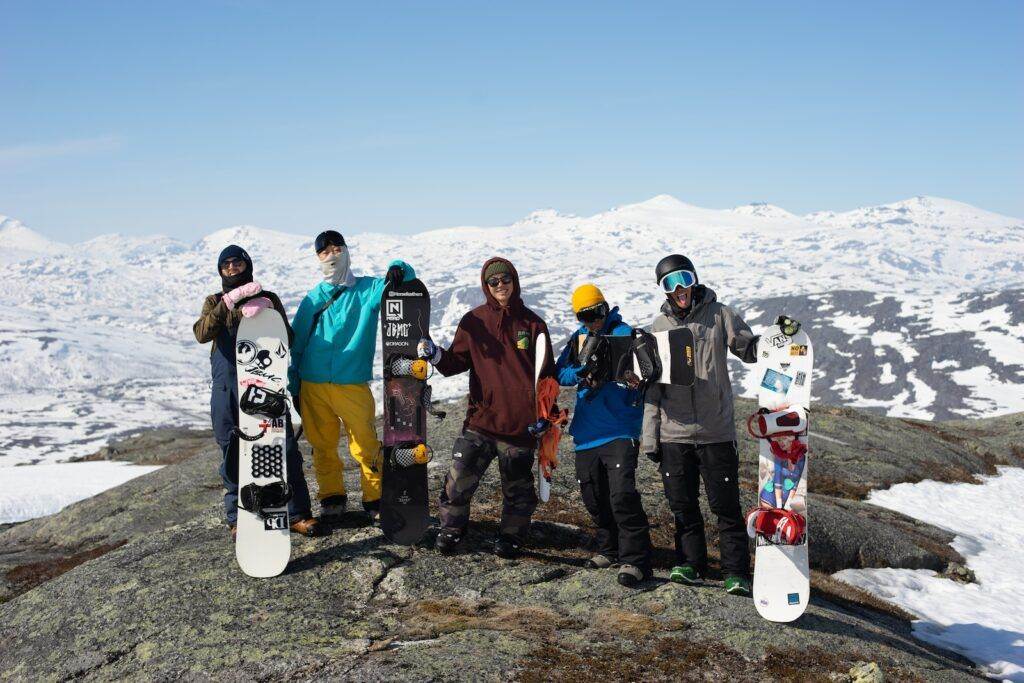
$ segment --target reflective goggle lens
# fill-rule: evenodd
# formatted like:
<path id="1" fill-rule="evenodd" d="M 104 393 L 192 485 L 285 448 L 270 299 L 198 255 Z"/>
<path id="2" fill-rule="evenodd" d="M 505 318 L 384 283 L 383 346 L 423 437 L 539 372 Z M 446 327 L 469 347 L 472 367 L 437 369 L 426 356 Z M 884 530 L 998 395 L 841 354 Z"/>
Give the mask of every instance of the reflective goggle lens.
<path id="1" fill-rule="evenodd" d="M 607 316 L 609 309 L 607 303 L 602 303 L 592 307 L 580 310 L 577 315 L 578 320 L 585 323 L 590 322 L 594 322 Z"/>
<path id="2" fill-rule="evenodd" d="M 662 286 L 665 292 L 669 293 L 674 292 L 676 288 L 681 287 L 685 289 L 693 286 L 696 282 L 696 276 L 692 271 L 680 270 L 668 274 L 662 280 Z"/>

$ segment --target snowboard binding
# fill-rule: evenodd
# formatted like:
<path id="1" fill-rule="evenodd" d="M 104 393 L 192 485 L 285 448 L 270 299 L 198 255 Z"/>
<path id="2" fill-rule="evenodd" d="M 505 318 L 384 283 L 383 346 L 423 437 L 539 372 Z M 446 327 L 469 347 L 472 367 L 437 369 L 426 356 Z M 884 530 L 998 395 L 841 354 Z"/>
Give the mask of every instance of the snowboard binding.
<path id="1" fill-rule="evenodd" d="M 756 508 L 747 514 L 746 523 L 748 536 L 755 538 L 760 537 L 774 545 L 796 545 L 803 542 L 806 530 L 806 521 L 803 515 L 788 509 L 770 508 Z"/>
<path id="2" fill-rule="evenodd" d="M 619 367 L 615 368 L 614 376 L 624 378 L 626 387 L 638 390 L 639 395 L 635 401 L 638 405 L 647 387 L 661 377 L 662 367 L 655 339 L 651 334 L 643 330 L 635 329 L 633 333 L 633 340 L 630 354 L 623 355 L 619 362 Z M 640 373 L 639 377 L 634 371 L 632 362 L 635 357 Z"/>
<path id="3" fill-rule="evenodd" d="M 425 381 L 431 377 L 433 373 L 433 367 L 424 359 L 413 359 L 400 356 L 392 358 L 389 366 L 391 377 L 411 377 L 418 380 Z"/>
<path id="4" fill-rule="evenodd" d="M 433 452 L 431 448 L 425 444 L 413 444 L 415 445 L 400 446 L 393 449 L 391 457 L 394 465 L 398 467 L 409 467 L 415 465 L 425 465 L 432 460 Z"/>
<path id="5" fill-rule="evenodd" d="M 773 411 L 762 408 L 748 418 L 747 429 L 751 436 L 757 439 L 767 439 L 773 456 L 795 463 L 807 453 L 807 443 L 797 438 L 807 433 L 807 412 L 801 405 L 794 406 Z"/>
<path id="6" fill-rule="evenodd" d="M 586 381 L 593 387 L 597 388 L 607 382 L 611 372 L 611 363 L 607 341 L 602 335 L 588 334 L 578 352 L 577 361 L 581 367 L 577 372 L 578 378 Z M 591 401 L 595 393 L 591 392 L 586 399 Z"/>
<path id="7" fill-rule="evenodd" d="M 239 409 L 246 414 L 254 416 L 259 415 L 273 419 L 282 418 L 288 413 L 288 396 L 283 392 L 275 391 L 265 387 L 250 384 L 244 391 L 239 401 Z"/>
<path id="8" fill-rule="evenodd" d="M 285 507 L 292 497 L 292 488 L 284 481 L 276 481 L 269 484 L 263 485 L 252 483 L 245 486 L 239 491 L 239 503 L 242 508 L 262 517 L 270 510 Z"/>

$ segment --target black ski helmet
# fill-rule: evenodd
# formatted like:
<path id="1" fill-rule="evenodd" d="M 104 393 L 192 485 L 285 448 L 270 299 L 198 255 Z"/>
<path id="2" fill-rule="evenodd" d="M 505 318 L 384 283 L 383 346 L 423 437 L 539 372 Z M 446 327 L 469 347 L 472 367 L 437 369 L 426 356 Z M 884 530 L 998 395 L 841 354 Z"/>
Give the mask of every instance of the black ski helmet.
<path id="1" fill-rule="evenodd" d="M 660 260 L 656 266 L 656 283 L 660 285 L 663 278 L 670 273 L 681 270 L 687 270 L 693 273 L 695 278 L 695 284 L 699 284 L 699 278 L 696 270 L 692 262 L 688 257 L 678 254 L 671 254 Z"/>

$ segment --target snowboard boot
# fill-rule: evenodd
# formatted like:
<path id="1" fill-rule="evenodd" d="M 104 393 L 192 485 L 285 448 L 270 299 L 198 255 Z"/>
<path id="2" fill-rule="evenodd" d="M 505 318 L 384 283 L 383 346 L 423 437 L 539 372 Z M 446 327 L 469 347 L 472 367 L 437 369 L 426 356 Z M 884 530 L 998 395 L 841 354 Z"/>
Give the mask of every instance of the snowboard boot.
<path id="1" fill-rule="evenodd" d="M 634 565 L 624 564 L 619 567 L 617 576 L 617 580 L 620 585 L 630 588 L 635 588 L 643 581 L 651 577 L 651 572 L 642 570 Z"/>
<path id="2" fill-rule="evenodd" d="M 603 554 L 598 553 L 586 561 L 586 565 L 588 568 L 597 569 L 606 569 L 616 567 L 617 563 L 615 559 Z"/>
<path id="3" fill-rule="evenodd" d="M 362 504 L 364 511 L 369 519 L 369 524 L 372 525 L 378 524 L 380 519 L 380 499 L 368 502 L 364 501 Z"/>
<path id="4" fill-rule="evenodd" d="M 506 534 L 501 534 L 496 539 L 494 543 L 494 553 L 498 556 L 507 559 L 512 559 L 518 557 L 521 553 L 522 549 L 521 542 L 513 536 Z"/>
<path id="5" fill-rule="evenodd" d="M 345 513 L 347 506 L 347 495 L 334 495 L 320 500 L 321 510 L 321 519 L 325 521 L 335 521 L 341 518 Z"/>
<path id="6" fill-rule="evenodd" d="M 687 565 L 677 566 L 672 569 L 669 577 L 670 581 L 686 585 L 697 585 L 701 583 L 701 577 L 698 571 L 693 566 Z"/>
<path id="7" fill-rule="evenodd" d="M 292 522 L 290 526 L 290 531 L 307 537 L 314 537 L 320 535 L 318 520 L 313 517 L 306 517 Z"/>
<path id="8" fill-rule="evenodd" d="M 746 577 L 738 576 L 727 576 L 724 583 L 725 592 L 735 595 L 748 596 L 752 594 L 750 581 Z"/>
<path id="9" fill-rule="evenodd" d="M 435 549 L 440 553 L 446 555 L 453 554 L 456 550 L 462 539 L 462 534 L 458 531 L 450 529 L 441 529 L 438 534 L 435 540 Z"/>

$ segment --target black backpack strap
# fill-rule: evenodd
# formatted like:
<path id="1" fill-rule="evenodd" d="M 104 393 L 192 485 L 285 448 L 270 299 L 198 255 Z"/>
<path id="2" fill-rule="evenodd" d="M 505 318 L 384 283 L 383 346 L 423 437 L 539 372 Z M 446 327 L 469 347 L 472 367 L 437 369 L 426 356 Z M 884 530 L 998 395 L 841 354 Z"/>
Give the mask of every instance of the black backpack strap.
<path id="1" fill-rule="evenodd" d="M 319 320 L 322 315 L 340 296 L 344 288 L 339 286 L 329 299 L 313 314 L 312 320 L 309 333 L 310 337 L 315 330 Z"/>

